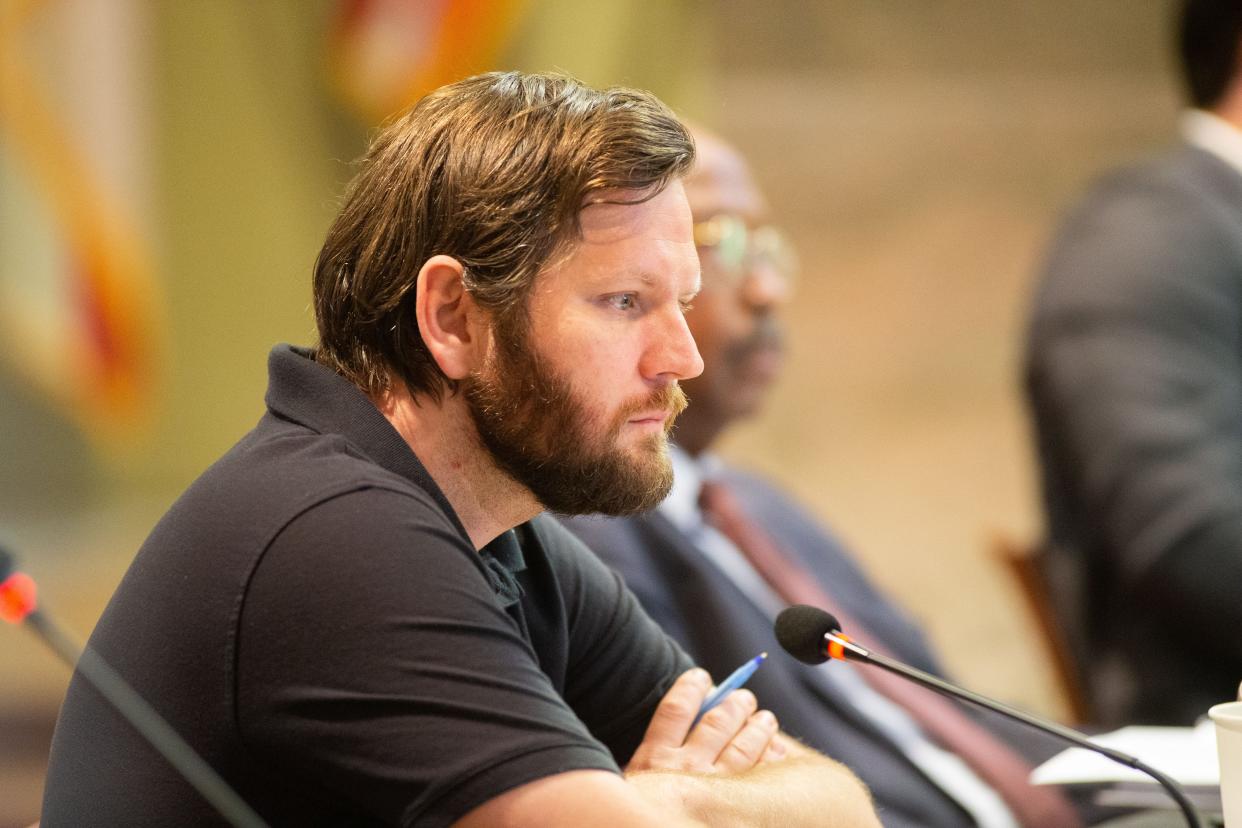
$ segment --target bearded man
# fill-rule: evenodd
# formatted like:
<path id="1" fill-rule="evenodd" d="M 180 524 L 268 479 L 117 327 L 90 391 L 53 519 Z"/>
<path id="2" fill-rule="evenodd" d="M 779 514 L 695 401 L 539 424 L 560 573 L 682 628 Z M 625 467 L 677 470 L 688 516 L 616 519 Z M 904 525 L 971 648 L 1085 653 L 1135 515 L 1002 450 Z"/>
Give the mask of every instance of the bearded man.
<path id="1" fill-rule="evenodd" d="M 773 644 L 773 620 L 791 602 L 829 608 L 858 640 L 929 672 L 942 673 L 939 660 L 907 613 L 874 584 L 850 551 L 777 485 L 725 462 L 713 449 L 730 429 L 758 415 L 783 365 L 784 310 L 798 279 L 794 253 L 770 219 L 769 205 L 742 153 L 719 137 L 700 129 L 696 134 L 696 161 L 684 182 L 702 263 L 702 290 L 686 318 L 706 365 L 702 375 L 685 382 L 692 403 L 672 434 L 676 480 L 665 500 L 648 513 L 616 517 L 564 517 L 565 524 L 621 576 L 653 618 L 705 668 L 718 672 Z M 1044 759 L 1063 746 L 995 715 L 974 716 L 909 683 L 877 680 L 877 671 L 835 661 L 814 670 L 778 655 L 748 683 L 792 735 L 853 767 L 872 791 L 885 828 L 1072 828 L 1081 822 L 1061 790 L 1028 784 L 1032 761 Z"/>
<path id="2" fill-rule="evenodd" d="M 279 345 L 270 355 L 267 411 L 258 426 L 190 487 L 148 538 L 96 629 L 89 644 L 116 667 L 265 819 L 276 824 L 524 826 L 739 824 L 877 825 L 865 790 L 847 770 L 785 737 L 748 691 L 738 691 L 694 725 L 711 681 L 650 621 L 614 575 L 541 511 L 626 513 L 655 505 L 671 485 L 665 435 L 684 402 L 678 383 L 703 367 L 682 313 L 699 288 L 699 268 L 682 178 L 694 149 L 682 124 L 651 95 L 621 88 L 598 92 L 565 77 L 500 73 L 471 78 L 434 92 L 377 137 L 318 258 L 313 285 L 320 343 L 312 352 Z M 55 732 L 43 817 L 46 825 L 210 824 L 218 818 L 191 789 L 76 677 Z"/>

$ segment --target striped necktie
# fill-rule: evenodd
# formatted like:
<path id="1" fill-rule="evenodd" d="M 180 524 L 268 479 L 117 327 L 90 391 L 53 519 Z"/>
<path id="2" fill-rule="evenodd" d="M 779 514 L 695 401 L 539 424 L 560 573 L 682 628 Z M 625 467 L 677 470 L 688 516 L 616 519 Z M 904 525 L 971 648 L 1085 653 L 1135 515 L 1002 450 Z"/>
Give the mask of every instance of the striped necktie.
<path id="1" fill-rule="evenodd" d="M 1029 784 L 1030 765 L 1012 749 L 963 712 L 955 703 L 936 693 L 883 670 L 870 668 L 858 670 L 870 686 L 906 711 L 929 735 L 964 761 L 999 794 L 1025 828 L 1077 828 L 1082 821 L 1059 789 Z M 831 611 L 849 634 L 878 652 L 888 654 L 882 643 L 840 608 L 811 573 L 785 553 L 746 513 L 738 498 L 722 483 L 709 480 L 703 484 L 699 502 L 705 519 L 734 544 L 756 570 L 782 598 L 791 604 L 807 604 Z"/>

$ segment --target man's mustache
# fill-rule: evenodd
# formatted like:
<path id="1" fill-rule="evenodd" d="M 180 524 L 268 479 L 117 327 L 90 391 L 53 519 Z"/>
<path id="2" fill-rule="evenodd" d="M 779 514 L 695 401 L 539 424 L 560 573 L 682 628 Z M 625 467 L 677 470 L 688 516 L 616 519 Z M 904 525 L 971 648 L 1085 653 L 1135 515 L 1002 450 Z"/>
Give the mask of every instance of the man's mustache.
<path id="1" fill-rule="evenodd" d="M 673 382 L 656 389 L 649 394 L 630 401 L 622 405 L 614 421 L 616 431 L 635 414 L 657 410 L 665 411 L 670 414 L 666 427 L 671 427 L 673 420 L 683 412 L 688 404 L 688 398 L 679 383 Z"/>
<path id="2" fill-rule="evenodd" d="M 733 358 L 741 358 L 762 350 L 770 350 L 783 351 L 785 346 L 785 336 L 783 328 L 774 316 L 767 315 L 759 318 L 753 331 L 744 338 L 733 343 L 727 349 L 728 355 Z"/>

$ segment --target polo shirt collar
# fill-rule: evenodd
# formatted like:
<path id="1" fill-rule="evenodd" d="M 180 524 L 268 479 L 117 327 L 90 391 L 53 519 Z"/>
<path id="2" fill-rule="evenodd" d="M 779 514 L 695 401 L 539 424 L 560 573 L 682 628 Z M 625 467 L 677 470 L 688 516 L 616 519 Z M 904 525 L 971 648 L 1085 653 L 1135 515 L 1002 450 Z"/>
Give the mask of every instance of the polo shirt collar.
<path id="1" fill-rule="evenodd" d="M 356 449 L 379 466 L 408 480 L 428 493 L 449 517 L 463 538 L 469 543 L 469 536 L 446 497 L 407 443 L 364 393 L 352 383 L 314 360 L 311 350 L 281 343 L 273 348 L 268 359 L 269 385 L 265 398 L 266 405 L 274 415 L 299 424 L 319 433 L 340 435 Z"/>
<path id="2" fill-rule="evenodd" d="M 515 576 L 527 568 L 516 531 L 512 529 L 502 533 L 481 550 L 485 576 L 500 602 L 503 609 L 518 603 L 525 591 Z"/>

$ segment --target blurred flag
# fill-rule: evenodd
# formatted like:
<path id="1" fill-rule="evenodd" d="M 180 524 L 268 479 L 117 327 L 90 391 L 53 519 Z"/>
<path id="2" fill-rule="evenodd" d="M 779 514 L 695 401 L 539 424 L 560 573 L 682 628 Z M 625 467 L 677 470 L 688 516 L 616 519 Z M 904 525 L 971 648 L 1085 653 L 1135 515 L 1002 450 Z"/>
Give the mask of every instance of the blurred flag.
<path id="1" fill-rule="evenodd" d="M 344 98 L 370 122 L 377 123 L 413 104 L 426 93 L 446 83 L 496 68 L 496 61 L 514 34 L 527 4 L 526 0 L 341 0 L 339 13 L 331 35 L 331 65 L 334 82 Z"/>
<path id="2" fill-rule="evenodd" d="M 88 434 L 107 441 L 136 434 L 148 419 L 155 375 L 157 298 L 152 279 L 149 243 L 141 225 L 149 192 L 146 121 L 150 113 L 143 87 L 145 34 L 141 0 L 0 0 L 0 356 L 16 374 L 55 398 Z"/>

